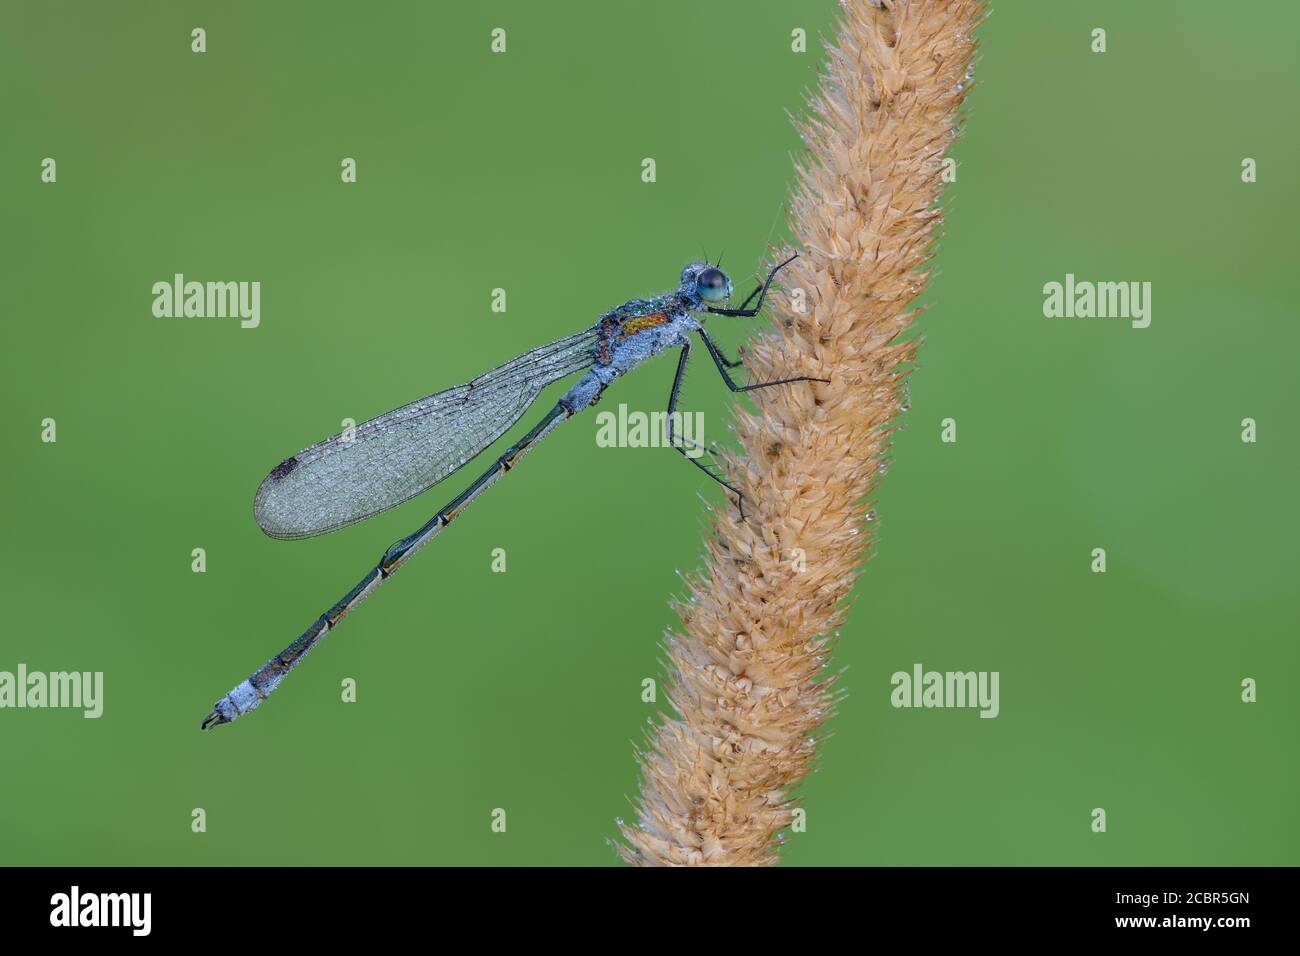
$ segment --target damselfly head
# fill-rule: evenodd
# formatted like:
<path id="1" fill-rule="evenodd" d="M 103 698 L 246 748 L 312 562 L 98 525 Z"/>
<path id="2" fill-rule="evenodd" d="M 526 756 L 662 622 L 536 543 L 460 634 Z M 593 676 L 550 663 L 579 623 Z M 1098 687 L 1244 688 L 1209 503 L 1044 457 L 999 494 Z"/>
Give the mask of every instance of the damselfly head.
<path id="1" fill-rule="evenodd" d="M 707 262 L 691 262 L 683 269 L 681 279 L 682 291 L 693 298 L 704 303 L 716 303 L 724 300 L 732 294 L 733 290 L 732 282 L 722 270 Z"/>

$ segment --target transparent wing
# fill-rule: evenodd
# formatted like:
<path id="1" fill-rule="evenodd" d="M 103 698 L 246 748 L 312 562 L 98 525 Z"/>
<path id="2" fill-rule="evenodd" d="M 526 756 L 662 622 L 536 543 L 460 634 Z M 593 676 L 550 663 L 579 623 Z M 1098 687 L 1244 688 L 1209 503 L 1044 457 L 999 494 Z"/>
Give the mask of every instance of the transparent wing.
<path id="1" fill-rule="evenodd" d="M 299 538 L 327 532 L 374 515 L 414 497 L 464 466 L 512 426 L 548 384 L 592 365 L 598 334 L 595 328 L 536 348 L 462 385 L 429 396 L 358 425 L 347 442 L 343 433 L 311 446 L 277 465 L 262 482 L 254 498 L 254 518 L 265 533 L 275 538 Z"/>

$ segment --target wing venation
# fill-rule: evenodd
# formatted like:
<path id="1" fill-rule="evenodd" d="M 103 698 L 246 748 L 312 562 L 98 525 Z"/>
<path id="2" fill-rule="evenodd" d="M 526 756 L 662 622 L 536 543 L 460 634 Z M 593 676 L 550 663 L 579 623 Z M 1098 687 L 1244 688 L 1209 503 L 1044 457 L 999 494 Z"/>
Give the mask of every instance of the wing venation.
<path id="1" fill-rule="evenodd" d="M 472 380 L 401 407 L 309 447 L 276 466 L 263 481 L 254 498 L 254 518 L 265 533 L 276 538 L 300 538 L 331 531 L 382 512 L 412 498 L 460 469 L 514 425 L 547 385 L 591 365 L 598 334 L 594 328 L 531 350 Z"/>

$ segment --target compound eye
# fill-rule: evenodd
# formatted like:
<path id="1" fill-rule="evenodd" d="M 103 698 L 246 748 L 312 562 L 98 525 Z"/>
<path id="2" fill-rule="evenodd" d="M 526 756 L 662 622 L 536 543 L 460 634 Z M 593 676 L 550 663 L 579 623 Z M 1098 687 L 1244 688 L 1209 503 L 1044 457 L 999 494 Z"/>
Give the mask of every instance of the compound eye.
<path id="1" fill-rule="evenodd" d="M 698 281 L 700 286 L 704 288 L 715 289 L 721 289 L 725 284 L 725 276 L 721 271 L 715 268 L 711 268 L 704 271 L 700 276 Z"/>

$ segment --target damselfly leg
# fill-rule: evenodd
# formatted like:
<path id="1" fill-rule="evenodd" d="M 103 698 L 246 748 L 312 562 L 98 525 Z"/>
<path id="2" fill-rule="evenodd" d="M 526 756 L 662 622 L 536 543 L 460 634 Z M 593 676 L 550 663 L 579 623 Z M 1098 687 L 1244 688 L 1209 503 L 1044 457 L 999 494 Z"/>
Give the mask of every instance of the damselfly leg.
<path id="1" fill-rule="evenodd" d="M 782 379 L 745 385 L 738 385 L 729 375 L 724 358 L 717 347 L 704 329 L 698 329 L 699 333 L 715 364 L 726 386 L 733 392 L 745 392 L 780 385 L 806 381 L 813 382 L 829 383 L 830 379 L 806 376 L 798 376 Z"/>
<path id="2" fill-rule="evenodd" d="M 666 419 L 667 441 L 670 446 L 681 453 L 685 458 L 711 478 L 736 495 L 741 519 L 744 519 L 743 501 L 745 496 L 740 491 L 696 458 L 690 455 L 683 439 L 680 443 L 675 433 L 676 411 L 681 387 L 690 354 L 690 345 L 685 343 L 682 347 L 668 402 Z"/>

